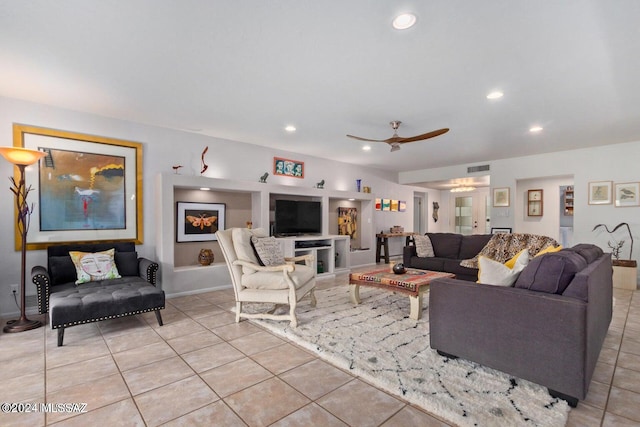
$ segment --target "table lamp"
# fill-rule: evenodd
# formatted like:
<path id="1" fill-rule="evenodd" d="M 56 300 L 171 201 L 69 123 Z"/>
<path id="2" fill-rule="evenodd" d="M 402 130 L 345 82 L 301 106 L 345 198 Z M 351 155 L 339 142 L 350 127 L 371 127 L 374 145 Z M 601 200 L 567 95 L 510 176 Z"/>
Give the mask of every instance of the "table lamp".
<path id="1" fill-rule="evenodd" d="M 32 165 L 47 154 L 40 151 L 15 147 L 0 147 L 0 154 L 8 161 L 18 167 L 20 175 L 18 184 L 13 177 L 10 178 L 12 185 L 11 190 L 14 194 L 16 203 L 17 215 L 17 229 L 21 238 L 21 262 L 20 285 L 20 318 L 16 320 L 9 320 L 3 330 L 6 333 L 22 332 L 40 327 L 42 323 L 36 320 L 34 321 L 27 319 L 25 312 L 25 282 L 26 254 L 27 234 L 30 222 L 30 216 L 34 206 L 30 208 L 26 200 L 31 188 L 26 186 L 24 175 L 26 166 Z"/>

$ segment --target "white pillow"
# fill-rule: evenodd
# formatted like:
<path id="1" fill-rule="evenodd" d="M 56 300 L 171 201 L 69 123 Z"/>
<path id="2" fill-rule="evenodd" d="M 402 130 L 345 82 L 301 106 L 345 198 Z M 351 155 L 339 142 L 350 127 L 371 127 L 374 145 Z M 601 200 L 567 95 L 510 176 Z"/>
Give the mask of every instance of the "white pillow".
<path id="1" fill-rule="evenodd" d="M 259 261 L 251 244 L 251 236 L 265 237 L 268 236 L 266 230 L 259 228 L 255 229 L 241 228 L 234 228 L 232 231 L 232 240 L 236 255 L 239 260 L 250 262 L 259 265 Z M 250 274 L 256 272 L 254 270 L 243 266 L 243 274 Z"/>
<path id="2" fill-rule="evenodd" d="M 251 236 L 251 242 L 257 255 L 260 263 L 265 266 L 273 266 L 286 264 L 282 253 L 282 249 L 278 241 L 273 237 L 263 237 Z"/>
<path id="3" fill-rule="evenodd" d="M 427 235 L 414 235 L 414 241 L 416 248 L 416 252 L 418 257 L 434 257 L 435 255 L 431 240 Z"/>
<path id="4" fill-rule="evenodd" d="M 521 272 L 526 266 L 528 263 L 530 258 L 528 250 L 524 250 L 518 257 L 512 269 L 501 263 L 481 255 L 478 260 L 479 268 L 478 279 L 478 283 L 488 284 L 508 287 L 513 285 Z"/>

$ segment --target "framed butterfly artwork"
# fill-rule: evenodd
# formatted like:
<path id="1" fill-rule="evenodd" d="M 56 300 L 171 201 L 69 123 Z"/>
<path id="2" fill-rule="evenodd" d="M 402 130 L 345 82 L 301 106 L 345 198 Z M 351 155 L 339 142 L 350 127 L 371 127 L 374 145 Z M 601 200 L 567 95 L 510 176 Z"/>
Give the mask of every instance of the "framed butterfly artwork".
<path id="1" fill-rule="evenodd" d="M 222 203 L 206 203 L 184 202 L 177 202 L 176 229 L 176 242 L 192 242 L 213 241 L 217 240 L 216 231 L 225 229 L 225 217 L 226 205 Z"/>

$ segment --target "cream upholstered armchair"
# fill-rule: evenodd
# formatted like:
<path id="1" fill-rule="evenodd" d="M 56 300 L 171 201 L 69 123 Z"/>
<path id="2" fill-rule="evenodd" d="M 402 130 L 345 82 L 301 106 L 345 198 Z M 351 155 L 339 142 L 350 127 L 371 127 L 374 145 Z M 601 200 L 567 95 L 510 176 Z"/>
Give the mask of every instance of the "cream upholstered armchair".
<path id="1" fill-rule="evenodd" d="M 236 322 L 239 322 L 241 317 L 280 320 L 290 320 L 291 327 L 297 327 L 297 320 L 295 312 L 297 303 L 308 294 L 311 300 L 311 306 L 315 306 L 316 302 L 314 293 L 316 280 L 314 271 L 311 266 L 313 259 L 311 255 L 301 256 L 293 258 L 283 258 L 279 244 L 262 229 L 233 228 L 225 230 L 220 230 L 216 234 L 232 279 L 236 302 Z M 273 314 L 274 310 L 263 313 L 251 313 L 243 312 L 243 305 L 247 302 L 253 302 L 283 304 L 289 304 L 289 314 L 279 315 Z M 295 263 L 305 260 L 305 265 Z"/>

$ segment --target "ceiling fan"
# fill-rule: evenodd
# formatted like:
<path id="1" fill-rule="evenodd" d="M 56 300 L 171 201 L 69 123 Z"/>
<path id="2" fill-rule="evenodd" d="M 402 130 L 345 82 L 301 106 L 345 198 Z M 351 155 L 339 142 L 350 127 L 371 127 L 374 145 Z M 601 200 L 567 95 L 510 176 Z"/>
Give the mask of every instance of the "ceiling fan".
<path id="1" fill-rule="evenodd" d="M 360 137 L 352 135 L 347 135 L 347 137 L 363 141 L 374 142 L 385 142 L 391 146 L 391 152 L 398 151 L 400 148 L 400 144 L 423 140 L 435 137 L 443 134 L 449 131 L 449 128 L 444 128 L 407 138 L 398 136 L 397 131 L 402 121 L 391 121 L 390 124 L 394 131 L 393 136 L 387 139 L 382 140 L 370 139 Z"/>

